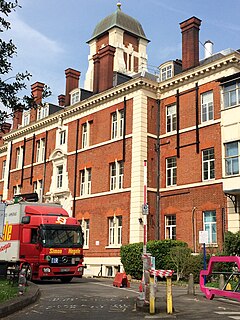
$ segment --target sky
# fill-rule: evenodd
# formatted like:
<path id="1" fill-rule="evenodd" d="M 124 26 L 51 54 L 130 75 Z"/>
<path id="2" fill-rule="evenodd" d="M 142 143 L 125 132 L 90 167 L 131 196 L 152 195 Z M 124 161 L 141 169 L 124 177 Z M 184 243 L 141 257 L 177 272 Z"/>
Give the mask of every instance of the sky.
<path id="1" fill-rule="evenodd" d="M 31 80 L 27 83 L 30 91 L 30 85 L 38 80 L 50 86 L 53 95 L 47 101 L 58 104 L 58 94 L 65 94 L 65 71 L 68 67 L 81 71 L 80 87 L 84 87 L 84 80 L 88 65 L 89 46 L 86 42 L 90 39 L 96 25 L 100 21 L 117 10 L 117 0 L 18 0 L 22 7 L 9 15 L 8 19 L 11 23 L 11 29 L 2 35 L 4 39 L 12 39 L 17 47 L 17 56 L 12 59 L 13 73 L 28 71 L 32 74 Z M 215 53 L 227 48 L 231 48 L 236 50 L 240 48 L 240 0 L 121 0 L 121 7 L 122 11 L 136 19 L 141 23 L 147 37 L 150 41 L 147 51 L 148 57 L 149 71 L 153 71 L 162 63 L 169 60 L 181 59 L 181 34 L 179 23 L 193 16 L 197 17 L 202 20 L 200 31 L 200 59 L 203 59 L 203 43 L 207 40 L 211 40 L 214 44 L 213 49 Z"/>

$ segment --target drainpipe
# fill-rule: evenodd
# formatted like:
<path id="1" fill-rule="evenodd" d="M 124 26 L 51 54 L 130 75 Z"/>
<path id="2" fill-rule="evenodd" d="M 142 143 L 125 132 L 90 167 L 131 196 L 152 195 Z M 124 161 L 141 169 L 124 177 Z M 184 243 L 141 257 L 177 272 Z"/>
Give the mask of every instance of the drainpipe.
<path id="1" fill-rule="evenodd" d="M 46 172 L 46 163 L 47 155 L 48 139 L 48 131 L 46 131 L 45 140 L 45 146 L 44 161 L 43 179 L 42 190 L 41 199 L 39 199 L 41 203 L 42 201 L 43 203 L 43 196 L 45 192 L 45 188 Z"/>
<path id="2" fill-rule="evenodd" d="M 125 162 L 126 148 L 126 97 L 124 97 L 124 119 L 123 134 L 123 147 L 122 151 L 123 153 L 123 157 L 122 155 L 123 162 Z"/>
<path id="3" fill-rule="evenodd" d="M 192 224 L 193 240 L 193 245 L 194 253 L 196 253 L 196 230 L 195 219 L 195 215 L 196 207 L 193 207 L 192 212 Z"/>
<path id="4" fill-rule="evenodd" d="M 156 187 L 157 185 L 156 204 L 156 214 L 155 233 L 155 240 L 159 240 L 160 238 L 160 220 L 159 216 L 160 212 L 160 99 L 157 99 L 157 141 L 156 145 L 157 161 L 157 180 Z"/>
<path id="5" fill-rule="evenodd" d="M 75 154 L 75 158 L 74 175 L 74 187 L 73 204 L 73 209 L 72 216 L 75 217 L 76 205 L 76 190 L 77 174 L 77 168 L 78 152 L 78 147 L 79 131 L 79 119 L 77 119 L 76 137 Z"/>

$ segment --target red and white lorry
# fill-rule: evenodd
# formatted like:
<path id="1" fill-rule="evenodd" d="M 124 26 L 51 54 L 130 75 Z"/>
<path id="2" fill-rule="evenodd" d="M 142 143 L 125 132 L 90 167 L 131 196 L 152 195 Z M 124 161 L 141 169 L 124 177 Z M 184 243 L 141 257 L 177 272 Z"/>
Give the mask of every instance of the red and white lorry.
<path id="1" fill-rule="evenodd" d="M 67 211 L 63 209 L 61 205 L 55 204 L 27 202 L 22 201 L 17 203 L 7 205 L 2 203 L 0 207 L 0 267 L 4 266 L 11 269 L 25 269 L 29 280 L 59 279 L 63 282 L 70 282 L 73 277 L 82 277 L 84 268 L 83 261 L 83 235 L 81 227 L 77 219 L 68 215 Z"/>

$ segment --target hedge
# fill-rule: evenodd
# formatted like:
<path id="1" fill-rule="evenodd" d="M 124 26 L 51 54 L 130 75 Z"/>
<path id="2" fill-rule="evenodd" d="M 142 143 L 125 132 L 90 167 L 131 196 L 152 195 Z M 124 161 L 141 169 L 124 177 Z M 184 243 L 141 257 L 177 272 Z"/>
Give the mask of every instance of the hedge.
<path id="1" fill-rule="evenodd" d="M 143 249 L 143 243 L 133 243 L 135 244 L 130 244 L 122 246 L 120 250 L 121 259 L 124 269 L 126 273 L 131 275 L 134 279 L 142 279 L 143 265 L 142 259 Z M 154 256 L 156 264 L 156 269 L 174 269 L 174 266 L 169 254 L 171 247 L 182 246 L 187 247 L 187 244 L 184 242 L 176 240 L 162 240 L 158 241 L 154 240 L 147 243 L 147 252 Z"/>

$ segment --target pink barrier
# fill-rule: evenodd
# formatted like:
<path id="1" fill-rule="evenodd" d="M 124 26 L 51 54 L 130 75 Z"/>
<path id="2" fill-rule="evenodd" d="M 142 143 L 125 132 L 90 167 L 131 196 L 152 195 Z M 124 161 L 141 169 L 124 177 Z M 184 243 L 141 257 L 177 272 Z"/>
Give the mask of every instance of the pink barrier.
<path id="1" fill-rule="evenodd" d="M 236 256 L 218 256 L 220 257 L 213 256 L 215 257 L 211 257 L 208 265 L 208 269 L 206 270 L 201 270 L 200 275 L 200 288 L 201 290 L 205 295 L 207 299 L 213 299 L 215 295 L 222 296 L 234 299 L 236 299 L 240 302 L 240 292 L 226 290 L 208 287 L 205 287 L 204 282 L 204 277 L 212 274 L 213 267 L 214 263 L 221 262 L 227 263 L 227 262 L 231 263 L 232 262 L 237 264 L 238 268 L 238 272 L 240 273 L 240 257 Z"/>

